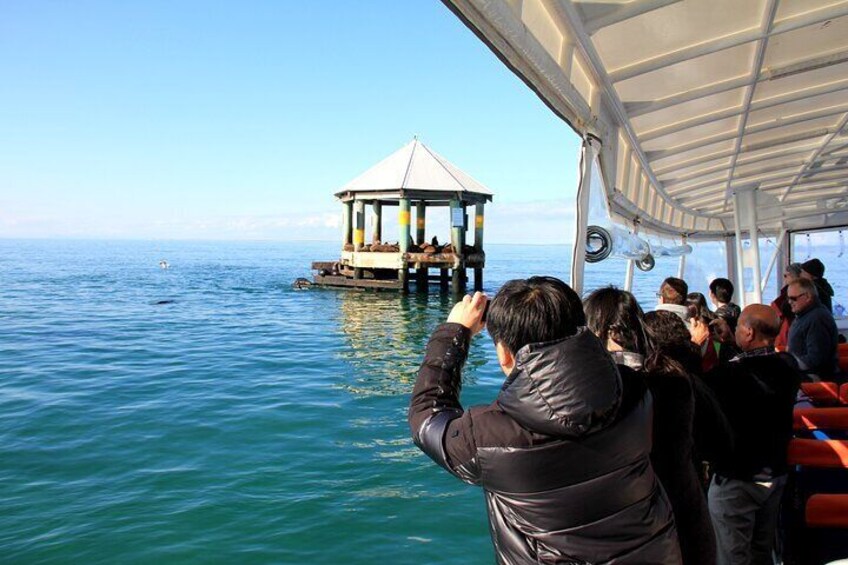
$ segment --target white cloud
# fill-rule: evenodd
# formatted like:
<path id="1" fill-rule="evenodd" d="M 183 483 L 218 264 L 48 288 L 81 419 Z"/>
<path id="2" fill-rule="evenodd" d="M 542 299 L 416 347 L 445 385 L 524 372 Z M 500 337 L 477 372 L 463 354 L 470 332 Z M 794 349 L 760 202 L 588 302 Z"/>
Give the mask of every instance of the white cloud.
<path id="1" fill-rule="evenodd" d="M 242 214 L 196 217 L 173 211 L 164 211 L 154 217 L 118 216 L 102 210 L 62 215 L 58 213 L 40 214 L 31 211 L 0 207 L 0 237 L 44 238 L 185 239 L 235 240 L 263 239 L 276 240 L 336 240 L 341 238 L 341 206 L 317 208 L 271 214 Z M 557 244 L 566 242 L 573 238 L 574 204 L 565 199 L 519 202 L 495 202 L 486 206 L 486 241 L 492 243 Z M 442 242 L 449 239 L 448 215 L 443 207 L 428 212 L 428 239 L 437 234 Z M 384 240 L 396 240 L 396 218 L 391 208 L 384 220 Z M 473 239 L 473 227 L 469 232 L 469 239 Z M 468 213 L 473 216 L 473 208 Z"/>

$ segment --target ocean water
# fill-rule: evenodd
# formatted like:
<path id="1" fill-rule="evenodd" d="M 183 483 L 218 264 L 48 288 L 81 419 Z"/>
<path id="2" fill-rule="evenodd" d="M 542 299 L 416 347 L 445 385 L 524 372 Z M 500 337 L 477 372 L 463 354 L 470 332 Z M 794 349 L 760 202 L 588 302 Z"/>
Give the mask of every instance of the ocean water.
<path id="1" fill-rule="evenodd" d="M 447 316 L 452 300 L 436 292 L 409 295 L 320 289 L 292 290 L 293 279 L 309 275 L 309 262 L 337 258 L 339 245 L 329 243 L 110 242 L 2 240 L 0 252 L 0 561 L 14 563 L 491 563 L 493 559 L 482 492 L 449 476 L 413 446 L 406 422 L 407 402 L 429 333 Z M 562 246 L 490 246 L 485 289 L 492 293 L 507 279 L 545 273 L 566 278 L 570 251 Z M 486 334 L 474 340 L 464 378 L 463 404 L 489 403 L 504 380 Z M 660 279 L 676 270 L 676 261 L 639 279 L 635 294 L 649 307 Z M 621 283 L 624 262 L 610 261 L 591 267 L 586 284 Z M 159 259 L 167 259 L 172 267 L 160 270 Z"/>

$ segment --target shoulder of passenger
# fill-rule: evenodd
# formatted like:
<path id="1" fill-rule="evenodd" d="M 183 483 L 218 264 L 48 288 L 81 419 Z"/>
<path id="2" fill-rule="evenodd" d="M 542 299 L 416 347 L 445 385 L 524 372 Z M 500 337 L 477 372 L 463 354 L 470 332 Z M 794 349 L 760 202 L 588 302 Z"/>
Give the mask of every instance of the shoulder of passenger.
<path id="1" fill-rule="evenodd" d="M 525 447 L 540 443 L 544 441 L 545 436 L 530 431 L 523 427 L 500 407 L 496 401 L 487 406 L 475 406 L 468 410 L 472 421 L 474 438 L 477 447 Z"/>

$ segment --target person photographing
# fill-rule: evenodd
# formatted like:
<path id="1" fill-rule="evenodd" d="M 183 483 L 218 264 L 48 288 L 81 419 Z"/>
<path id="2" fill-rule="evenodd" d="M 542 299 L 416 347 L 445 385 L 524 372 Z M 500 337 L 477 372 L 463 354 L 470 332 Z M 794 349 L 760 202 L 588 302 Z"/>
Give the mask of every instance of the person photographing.
<path id="1" fill-rule="evenodd" d="M 446 323 L 439 326 L 431 336 L 411 397 L 408 418 L 413 440 L 430 458 L 461 480 L 484 488 L 493 543 L 499 564 L 551 562 L 630 562 L 681 563 L 680 552 L 670 504 L 654 474 L 649 457 L 651 449 L 652 400 L 644 385 L 624 380 L 600 340 L 585 328 L 585 317 L 579 296 L 563 282 L 548 276 L 507 282 L 493 299 L 484 323 L 487 298 L 479 292 L 454 305 Z M 461 376 L 471 339 L 485 327 L 494 341 L 497 359 L 506 379 L 496 399 L 489 405 L 464 409 L 460 402 Z"/>

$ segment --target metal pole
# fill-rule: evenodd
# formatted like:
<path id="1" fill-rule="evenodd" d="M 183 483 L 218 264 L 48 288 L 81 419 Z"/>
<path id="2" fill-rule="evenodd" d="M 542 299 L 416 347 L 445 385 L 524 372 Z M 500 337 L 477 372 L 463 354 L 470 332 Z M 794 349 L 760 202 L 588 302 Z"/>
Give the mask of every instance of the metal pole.
<path id="1" fill-rule="evenodd" d="M 685 254 L 682 254 L 679 259 L 678 272 L 678 278 L 685 280 L 686 256 Z M 680 244 L 685 245 L 687 241 L 687 239 L 684 235 Z"/>
<path id="2" fill-rule="evenodd" d="M 740 291 L 739 295 L 740 307 L 744 308 L 747 305 L 746 298 L 744 272 L 744 267 L 742 241 L 742 232 L 740 223 L 740 219 L 738 199 L 738 195 L 734 192 L 733 199 L 733 215 L 735 227 L 735 243 L 736 275 Z"/>
<path id="3" fill-rule="evenodd" d="M 571 286 L 579 294 L 583 294 L 586 238 L 591 187 L 592 183 L 592 166 L 596 152 L 592 139 L 586 138 L 583 142 L 580 158 L 579 176 L 576 211 L 575 233 L 572 256 L 571 273 Z"/>
<path id="4" fill-rule="evenodd" d="M 787 231 L 784 227 L 780 232 L 776 242 L 775 248 L 771 258 L 767 269 L 765 278 L 762 282 L 761 291 L 764 292 L 778 259 L 782 253 L 783 244 Z"/>

